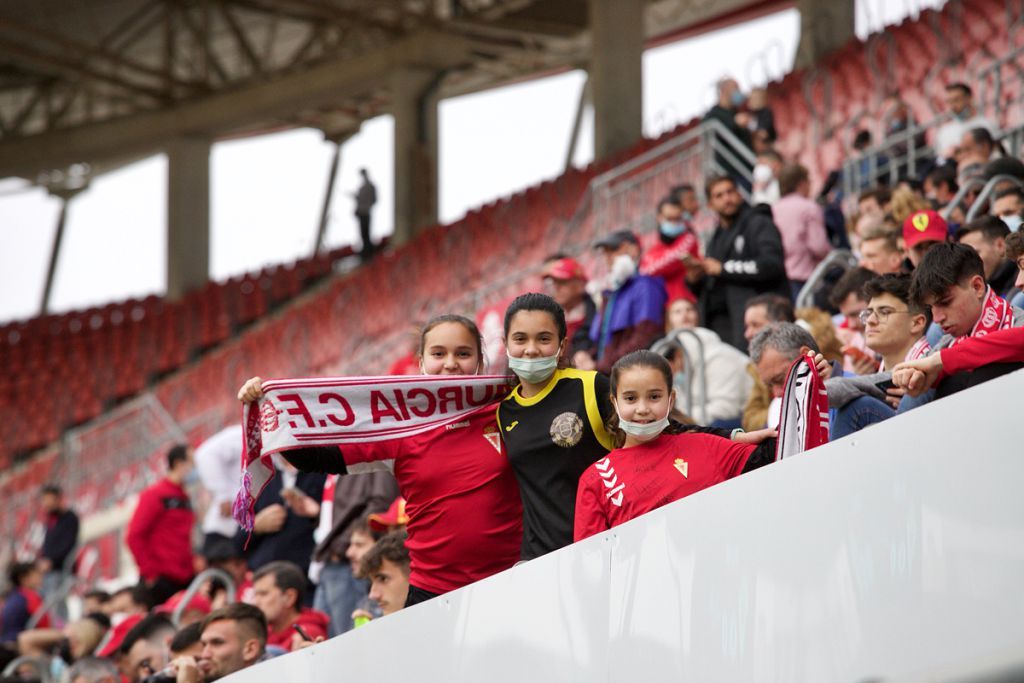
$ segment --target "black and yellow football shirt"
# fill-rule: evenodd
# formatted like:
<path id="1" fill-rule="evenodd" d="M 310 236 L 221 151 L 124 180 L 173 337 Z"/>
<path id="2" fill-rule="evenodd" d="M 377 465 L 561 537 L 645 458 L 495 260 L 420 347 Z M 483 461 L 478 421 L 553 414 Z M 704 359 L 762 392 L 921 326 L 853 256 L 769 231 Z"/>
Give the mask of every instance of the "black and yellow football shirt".
<path id="1" fill-rule="evenodd" d="M 528 560 L 570 544 L 573 538 L 574 512 L 579 478 L 589 465 L 604 457 L 614 446 L 613 437 L 604 426 L 614 411 L 609 396 L 609 379 L 597 372 L 558 368 L 541 393 L 529 398 L 521 397 L 519 386 L 499 405 L 498 420 L 511 465 L 519 484 L 524 513 L 521 559 Z"/>

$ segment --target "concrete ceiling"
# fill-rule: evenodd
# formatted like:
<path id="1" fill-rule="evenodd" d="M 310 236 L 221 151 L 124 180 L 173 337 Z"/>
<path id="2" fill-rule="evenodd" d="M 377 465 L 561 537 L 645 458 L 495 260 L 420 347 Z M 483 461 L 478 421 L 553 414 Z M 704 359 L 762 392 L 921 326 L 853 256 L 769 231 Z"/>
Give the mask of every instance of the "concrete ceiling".
<path id="1" fill-rule="evenodd" d="M 47 171 L 80 163 L 106 166 L 160 151 L 169 140 L 180 136 L 229 137 L 288 127 L 315 126 L 331 137 L 353 133 L 363 120 L 389 111 L 389 74 L 403 65 L 443 72 L 440 97 L 473 92 L 541 74 L 586 65 L 589 52 L 587 0 L 89 0 L 5 0 L 0 3 L 0 177 L 18 176 L 39 180 Z M 652 40 L 721 18 L 787 4 L 776 0 L 636 0 L 638 11 L 645 11 L 647 37 Z"/>

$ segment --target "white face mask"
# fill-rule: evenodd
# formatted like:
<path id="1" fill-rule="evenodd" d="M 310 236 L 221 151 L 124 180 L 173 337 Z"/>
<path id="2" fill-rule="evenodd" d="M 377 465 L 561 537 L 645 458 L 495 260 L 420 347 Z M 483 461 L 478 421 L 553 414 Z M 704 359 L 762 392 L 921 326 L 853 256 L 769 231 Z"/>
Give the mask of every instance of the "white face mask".
<path id="1" fill-rule="evenodd" d="M 628 254 L 621 254 L 616 256 L 612 263 L 609 274 L 609 289 L 614 291 L 620 288 L 632 277 L 637 273 L 637 265 L 633 258 Z"/>
<path id="2" fill-rule="evenodd" d="M 533 359 L 523 358 L 508 357 L 509 368 L 524 382 L 531 384 L 539 384 L 549 379 L 554 373 L 557 368 L 559 357 L 557 353 L 552 356 Z"/>
<path id="3" fill-rule="evenodd" d="M 664 429 L 669 425 L 669 417 L 667 413 L 662 419 L 646 424 L 634 422 L 625 419 L 619 414 L 619 428 L 628 435 L 632 436 L 636 440 L 644 443 L 652 440 L 661 434 Z"/>
<path id="4" fill-rule="evenodd" d="M 1007 226 L 1011 232 L 1016 232 L 1020 229 L 1021 225 L 1024 220 L 1020 215 L 1011 214 L 1006 216 L 1001 217 L 1002 220 Z"/>
<path id="5" fill-rule="evenodd" d="M 754 182 L 761 185 L 770 183 L 775 178 L 771 167 L 765 164 L 756 164 L 753 170 L 752 177 Z"/>

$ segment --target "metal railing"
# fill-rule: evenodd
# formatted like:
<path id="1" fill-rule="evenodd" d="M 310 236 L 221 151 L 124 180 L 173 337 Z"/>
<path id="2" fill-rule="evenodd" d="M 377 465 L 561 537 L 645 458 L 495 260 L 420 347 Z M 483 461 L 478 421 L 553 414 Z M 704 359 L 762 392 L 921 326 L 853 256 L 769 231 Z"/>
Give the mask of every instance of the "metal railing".
<path id="1" fill-rule="evenodd" d="M 995 188 L 1003 183 L 1009 182 L 1019 188 L 1024 186 L 1024 182 L 1019 178 L 1015 176 L 1004 174 L 1000 174 L 995 176 L 986 182 L 965 215 L 965 222 L 969 222 L 975 218 L 983 208 L 986 208 L 990 197 L 995 192 Z"/>
<path id="2" fill-rule="evenodd" d="M 171 619 L 176 627 L 180 625 L 180 619 L 190 602 L 208 580 L 216 579 L 224 583 L 229 603 L 235 602 L 236 592 L 236 585 L 233 578 L 225 571 L 217 568 L 208 568 L 196 576 L 185 591 L 171 615 Z"/>
<path id="3" fill-rule="evenodd" d="M 898 172 L 905 171 L 909 177 L 915 177 L 936 154 L 930 145 L 919 143 L 922 135 L 932 130 L 949 118 L 942 115 L 924 124 L 910 123 L 906 129 L 887 136 L 878 144 L 844 161 L 842 169 L 842 186 L 845 197 L 854 196 L 864 189 L 878 185 L 882 179 L 890 179 Z"/>
<path id="4" fill-rule="evenodd" d="M 813 298 L 823 282 L 829 270 L 835 266 L 842 267 L 846 269 L 857 267 L 858 261 L 849 250 L 841 249 L 834 249 L 817 265 L 800 291 L 795 302 L 795 308 L 802 308 L 814 305 Z"/>
<path id="5" fill-rule="evenodd" d="M 688 416 L 701 424 L 708 424 L 707 416 L 708 388 L 706 369 L 706 354 L 703 342 L 694 330 L 681 328 L 671 331 L 663 338 L 654 343 L 651 348 L 653 352 L 664 355 L 670 346 L 676 346 L 683 354 L 685 366 L 690 378 L 685 388 L 686 396 L 686 404 Z M 698 350 L 698 357 L 697 362 L 691 357 L 685 345 L 679 337 L 688 336 L 695 340 Z M 698 373 L 702 390 L 699 414 L 694 400 L 693 389 Z"/>

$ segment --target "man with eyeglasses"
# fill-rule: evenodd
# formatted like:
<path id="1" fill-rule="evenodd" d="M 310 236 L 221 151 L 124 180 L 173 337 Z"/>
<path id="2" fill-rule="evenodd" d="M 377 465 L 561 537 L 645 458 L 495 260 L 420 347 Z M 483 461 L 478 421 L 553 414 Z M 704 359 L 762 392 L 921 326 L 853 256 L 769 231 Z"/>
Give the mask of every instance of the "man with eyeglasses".
<path id="1" fill-rule="evenodd" d="M 901 362 L 919 359 L 927 355 L 931 349 L 923 334 L 931 321 L 930 311 L 925 307 L 917 305 L 910 297 L 911 276 L 902 274 L 887 274 L 868 281 L 863 290 L 869 305 L 858 315 L 864 328 L 868 345 L 883 357 L 880 371 L 891 369 Z"/>

